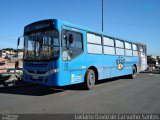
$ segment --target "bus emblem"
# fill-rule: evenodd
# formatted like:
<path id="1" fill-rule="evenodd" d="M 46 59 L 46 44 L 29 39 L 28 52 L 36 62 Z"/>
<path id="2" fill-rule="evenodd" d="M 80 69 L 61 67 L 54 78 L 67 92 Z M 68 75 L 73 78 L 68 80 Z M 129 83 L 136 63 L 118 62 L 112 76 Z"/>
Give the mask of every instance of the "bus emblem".
<path id="1" fill-rule="evenodd" d="M 124 68 L 125 59 L 123 57 L 119 57 L 116 61 L 117 65 L 117 67 L 120 71 L 121 70 Z"/>

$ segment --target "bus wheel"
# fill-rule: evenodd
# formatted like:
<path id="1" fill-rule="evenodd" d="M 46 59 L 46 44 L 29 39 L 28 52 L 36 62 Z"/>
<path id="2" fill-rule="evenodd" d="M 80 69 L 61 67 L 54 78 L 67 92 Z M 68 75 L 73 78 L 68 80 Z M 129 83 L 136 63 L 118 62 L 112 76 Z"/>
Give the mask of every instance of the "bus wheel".
<path id="1" fill-rule="evenodd" d="M 89 90 L 92 89 L 95 84 L 95 74 L 93 70 L 92 69 L 88 69 L 85 76 L 85 81 L 84 85 L 85 89 Z"/>
<path id="2" fill-rule="evenodd" d="M 130 77 L 132 78 L 130 79 L 134 79 L 136 76 L 137 71 L 135 66 L 132 66 L 132 73 Z"/>

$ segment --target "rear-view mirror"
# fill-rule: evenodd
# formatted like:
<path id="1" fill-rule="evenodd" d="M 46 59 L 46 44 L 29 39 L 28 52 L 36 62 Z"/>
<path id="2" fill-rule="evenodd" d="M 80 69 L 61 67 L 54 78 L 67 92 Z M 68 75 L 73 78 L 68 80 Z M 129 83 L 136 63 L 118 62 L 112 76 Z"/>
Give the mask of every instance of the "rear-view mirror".
<path id="1" fill-rule="evenodd" d="M 17 46 L 19 46 L 20 42 L 20 36 L 17 41 Z"/>

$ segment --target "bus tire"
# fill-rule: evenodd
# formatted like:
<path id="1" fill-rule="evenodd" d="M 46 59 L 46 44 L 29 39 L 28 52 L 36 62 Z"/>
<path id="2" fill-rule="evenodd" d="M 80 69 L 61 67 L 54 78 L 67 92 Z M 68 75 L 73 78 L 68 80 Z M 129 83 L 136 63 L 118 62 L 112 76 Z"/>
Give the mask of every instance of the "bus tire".
<path id="1" fill-rule="evenodd" d="M 135 66 L 132 66 L 132 74 L 130 76 L 131 79 L 134 79 L 136 76 L 137 70 Z"/>
<path id="2" fill-rule="evenodd" d="M 84 87 L 85 89 L 90 90 L 94 87 L 95 83 L 95 78 L 96 80 L 95 73 L 92 69 L 88 69 L 85 75 Z"/>

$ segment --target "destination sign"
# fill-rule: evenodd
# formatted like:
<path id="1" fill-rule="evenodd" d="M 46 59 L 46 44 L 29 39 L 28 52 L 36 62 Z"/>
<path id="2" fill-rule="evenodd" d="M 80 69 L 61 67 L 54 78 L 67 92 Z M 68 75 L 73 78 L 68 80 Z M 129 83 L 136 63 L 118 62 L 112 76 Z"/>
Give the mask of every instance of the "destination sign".
<path id="1" fill-rule="evenodd" d="M 38 30 L 46 28 L 52 28 L 53 26 L 53 21 L 49 20 L 50 21 L 42 21 L 30 24 L 31 25 L 26 26 L 24 31 L 25 33 Z"/>

